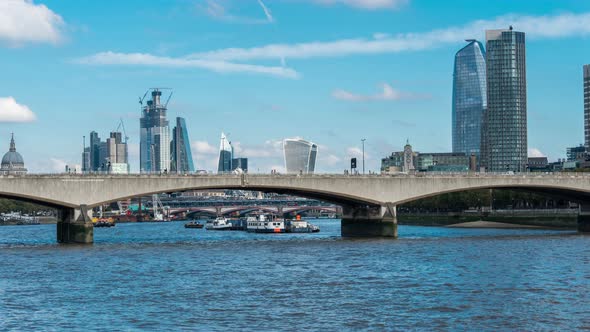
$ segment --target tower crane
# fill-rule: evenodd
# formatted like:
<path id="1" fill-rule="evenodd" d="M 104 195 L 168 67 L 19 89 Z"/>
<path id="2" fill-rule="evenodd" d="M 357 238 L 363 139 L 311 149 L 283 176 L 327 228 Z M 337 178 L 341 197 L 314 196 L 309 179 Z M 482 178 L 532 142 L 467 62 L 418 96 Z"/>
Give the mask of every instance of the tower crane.
<path id="1" fill-rule="evenodd" d="M 139 97 L 139 102 L 141 106 L 143 106 L 143 102 L 150 90 L 151 89 L 148 89 L 143 96 L 144 97 Z"/>
<path id="2" fill-rule="evenodd" d="M 124 143 L 128 143 L 127 142 L 129 138 L 127 135 L 123 120 L 121 117 L 120 120 L 116 129 L 115 128 L 115 132 L 118 132 L 120 128 L 121 129 L 122 129 L 125 141 L 124 142 Z"/>
<path id="3" fill-rule="evenodd" d="M 166 104 L 165 102 L 164 106 L 167 110 L 167 106 L 173 94 L 173 92 L 172 90 L 168 98 L 167 99 Z"/>

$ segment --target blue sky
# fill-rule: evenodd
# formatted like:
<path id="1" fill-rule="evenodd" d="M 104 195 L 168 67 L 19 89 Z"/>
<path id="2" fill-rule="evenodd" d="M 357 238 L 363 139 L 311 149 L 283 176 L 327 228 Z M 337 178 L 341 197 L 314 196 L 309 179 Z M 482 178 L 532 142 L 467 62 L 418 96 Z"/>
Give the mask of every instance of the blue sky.
<path id="1" fill-rule="evenodd" d="M 348 167 L 349 157 L 359 157 L 361 138 L 366 138 L 367 169 L 377 171 L 382 157 L 401 149 L 407 138 L 418 152 L 442 152 L 451 150 L 451 96 L 454 53 L 470 38 L 483 39 L 485 29 L 509 26 L 527 33 L 528 129 L 530 154 L 545 154 L 551 159 L 563 158 L 566 147 L 583 143 L 582 65 L 590 62 L 590 1 L 576 0 L 495 1 L 373 0 L 132 0 L 122 1 L 0 0 L 0 44 L 1 75 L 0 84 L 0 138 L 8 149 L 10 133 L 14 131 L 18 148 L 31 172 L 60 172 L 66 164 L 80 164 L 82 137 L 95 129 L 104 139 L 123 117 L 129 137 L 132 170 L 138 170 L 139 114 L 138 98 L 150 87 L 170 87 L 175 89 L 169 107 L 169 118 L 185 116 L 197 169 L 215 169 L 220 133 L 224 130 L 235 145 L 236 155 L 249 158 L 251 171 L 266 172 L 283 167 L 280 140 L 297 136 L 316 142 L 320 147 L 317 169 L 321 172 L 341 172 Z"/>

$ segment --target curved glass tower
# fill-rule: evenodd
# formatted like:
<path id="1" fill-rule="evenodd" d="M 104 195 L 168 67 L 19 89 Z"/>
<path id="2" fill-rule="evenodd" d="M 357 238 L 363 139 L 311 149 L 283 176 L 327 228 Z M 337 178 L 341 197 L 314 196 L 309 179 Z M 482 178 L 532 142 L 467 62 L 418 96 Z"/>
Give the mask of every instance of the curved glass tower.
<path id="1" fill-rule="evenodd" d="M 308 174 L 312 174 L 314 173 L 318 147 L 314 143 L 300 139 L 285 139 L 283 144 L 286 172 L 294 174 L 297 173 Z"/>
<path id="2" fill-rule="evenodd" d="M 173 130 L 173 137 L 171 145 L 171 171 L 183 174 L 194 172 L 194 167 L 188 132 L 185 119 L 181 117 L 176 117 L 176 126 Z"/>
<path id="3" fill-rule="evenodd" d="M 478 161 L 480 156 L 482 120 L 487 104 L 485 50 L 481 42 L 472 39 L 466 40 L 468 44 L 456 53 L 455 58 L 453 81 L 452 144 L 452 149 L 454 153 L 464 153 L 467 155 L 476 154 Z"/>

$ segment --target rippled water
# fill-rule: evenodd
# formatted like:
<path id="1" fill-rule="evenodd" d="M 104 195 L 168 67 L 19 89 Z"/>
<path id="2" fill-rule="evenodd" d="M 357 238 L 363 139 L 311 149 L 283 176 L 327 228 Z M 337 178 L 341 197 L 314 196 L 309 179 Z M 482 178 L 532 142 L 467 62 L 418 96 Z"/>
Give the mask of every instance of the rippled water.
<path id="1" fill-rule="evenodd" d="M 55 225 L 0 227 L 0 330 L 242 330 L 428 330 L 570 330 L 590 327 L 590 237 L 568 232 L 529 230 L 486 230 L 399 226 L 400 239 L 343 239 L 339 237 L 340 223 L 336 220 L 317 220 L 323 232 L 316 234 L 252 234 L 240 232 L 220 232 L 183 228 L 183 223 L 139 224 L 121 224 L 109 229 L 95 229 L 95 244 L 90 246 L 55 245 Z"/>

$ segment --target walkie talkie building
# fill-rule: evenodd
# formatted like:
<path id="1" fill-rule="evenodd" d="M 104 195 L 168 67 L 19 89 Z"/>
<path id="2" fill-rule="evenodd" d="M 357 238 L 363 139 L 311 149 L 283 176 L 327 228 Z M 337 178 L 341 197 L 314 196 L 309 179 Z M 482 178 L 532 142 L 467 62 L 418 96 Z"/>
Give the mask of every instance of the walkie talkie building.
<path id="1" fill-rule="evenodd" d="M 289 173 L 296 174 L 300 173 L 305 174 L 310 174 L 314 173 L 318 148 L 316 144 L 302 139 L 285 139 L 283 142 L 283 146 L 286 172 Z"/>

